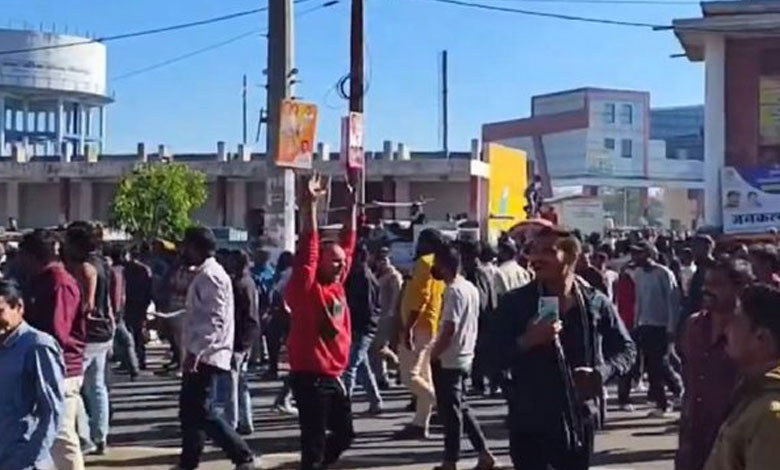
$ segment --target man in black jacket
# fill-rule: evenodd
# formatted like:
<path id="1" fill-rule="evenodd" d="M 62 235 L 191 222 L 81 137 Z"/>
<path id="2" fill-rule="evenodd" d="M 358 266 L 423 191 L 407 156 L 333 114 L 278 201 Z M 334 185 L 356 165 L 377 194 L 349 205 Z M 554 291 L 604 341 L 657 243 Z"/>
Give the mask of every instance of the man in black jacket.
<path id="1" fill-rule="evenodd" d="M 495 361 L 502 370 L 508 370 L 512 376 L 504 391 L 509 403 L 510 452 L 515 468 L 547 470 L 548 466 L 558 470 L 585 470 L 589 467 L 593 444 L 594 417 L 596 413 L 595 399 L 603 393 L 603 384 L 615 375 L 628 372 L 635 360 L 636 349 L 613 305 L 603 294 L 576 276 L 575 267 L 581 248 L 579 241 L 568 232 L 550 228 L 542 231 L 531 244 L 530 261 L 538 278 L 528 285 L 507 294 L 500 300 L 494 333 Z"/>
<path id="2" fill-rule="evenodd" d="M 382 400 L 375 376 L 370 366 L 368 358 L 368 353 L 377 331 L 379 315 L 381 309 L 379 301 L 379 283 L 369 267 L 368 260 L 369 256 L 367 247 L 363 243 L 356 248 L 353 265 L 345 284 L 347 300 L 351 317 L 352 335 L 349 364 L 343 378 L 347 394 L 351 396 L 357 380 L 368 394 L 370 403 L 369 413 L 378 415 L 382 410 Z"/>
<path id="3" fill-rule="evenodd" d="M 248 385 L 247 368 L 251 349 L 260 333 L 259 308 L 258 292 L 250 271 L 250 258 L 244 251 L 234 250 L 226 256 L 226 269 L 232 280 L 234 303 L 234 316 L 235 322 L 234 331 L 233 358 L 231 362 L 231 373 L 218 382 L 216 408 L 224 407 L 224 420 L 242 435 L 252 434 L 254 430 L 252 415 L 251 397 Z"/>

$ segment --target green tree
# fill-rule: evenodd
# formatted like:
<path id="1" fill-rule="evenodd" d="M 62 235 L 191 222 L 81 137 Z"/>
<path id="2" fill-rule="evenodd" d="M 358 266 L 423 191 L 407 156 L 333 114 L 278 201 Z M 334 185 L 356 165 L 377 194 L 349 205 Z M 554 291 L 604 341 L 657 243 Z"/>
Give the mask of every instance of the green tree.
<path id="1" fill-rule="evenodd" d="M 206 184 L 204 174 L 183 164 L 143 164 L 136 167 L 132 173 L 124 177 L 121 181 L 111 207 L 111 218 L 112 224 L 126 231 L 138 240 L 149 240 L 160 239 L 175 240 L 180 238 L 188 227 L 192 225 L 191 214 L 206 201 Z"/>

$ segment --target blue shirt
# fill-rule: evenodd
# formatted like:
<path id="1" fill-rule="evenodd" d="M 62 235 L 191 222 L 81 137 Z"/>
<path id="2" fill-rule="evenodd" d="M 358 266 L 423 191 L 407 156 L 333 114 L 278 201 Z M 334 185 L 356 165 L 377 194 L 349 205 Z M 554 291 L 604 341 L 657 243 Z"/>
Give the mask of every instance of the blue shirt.
<path id="1" fill-rule="evenodd" d="M 274 269 L 270 266 L 267 265 L 263 267 L 254 266 L 251 270 L 251 275 L 258 289 L 260 297 L 264 299 L 269 296 L 273 288 L 275 273 Z"/>
<path id="2" fill-rule="evenodd" d="M 0 344 L 0 469 L 5 470 L 49 469 L 54 468 L 51 458 L 50 449 L 55 439 L 64 405 L 64 362 L 61 351 L 53 337 L 23 323 Z"/>

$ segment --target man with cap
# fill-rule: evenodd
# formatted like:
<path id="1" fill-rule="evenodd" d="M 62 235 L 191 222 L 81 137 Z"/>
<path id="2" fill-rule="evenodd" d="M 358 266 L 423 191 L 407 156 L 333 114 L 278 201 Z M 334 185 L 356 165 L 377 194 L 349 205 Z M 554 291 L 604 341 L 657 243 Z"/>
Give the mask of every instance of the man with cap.
<path id="1" fill-rule="evenodd" d="M 649 396 L 656 406 L 650 413 L 651 417 L 664 417 L 669 410 L 665 388 L 669 388 L 676 397 L 681 395 L 681 379 L 671 366 L 669 360 L 670 343 L 673 343 L 678 324 L 680 295 L 677 281 L 671 270 L 655 261 L 657 254 L 654 246 L 645 240 L 631 246 L 632 258 L 638 268 L 634 273 L 634 278 L 636 301 L 636 332 L 639 349 L 644 356 L 650 384 Z"/>

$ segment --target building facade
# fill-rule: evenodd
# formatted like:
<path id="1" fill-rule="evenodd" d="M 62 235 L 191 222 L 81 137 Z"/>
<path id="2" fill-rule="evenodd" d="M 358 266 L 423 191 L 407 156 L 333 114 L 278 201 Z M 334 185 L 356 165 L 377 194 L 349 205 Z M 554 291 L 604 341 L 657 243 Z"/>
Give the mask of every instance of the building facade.
<path id="1" fill-rule="evenodd" d="M 224 144 L 220 144 L 216 153 L 170 155 L 162 145 L 156 154 L 147 154 L 141 145 L 137 154 L 121 155 L 103 155 L 93 160 L 79 159 L 64 163 L 59 157 L 37 157 L 23 162 L 8 157 L 0 158 L 0 225 L 10 217 L 16 218 L 21 228 L 54 226 L 76 220 L 109 220 L 111 202 L 119 181 L 139 163 L 168 161 L 183 162 L 206 175 L 208 187 L 207 202 L 193 215 L 197 221 L 208 226 L 230 226 L 252 230 L 261 225 L 269 214 L 266 193 L 274 182 L 269 163 L 262 154 L 240 151 L 232 154 L 225 152 Z M 488 163 L 481 160 L 481 152 L 475 140 L 471 152 L 452 152 L 449 159 L 440 158 L 437 152 L 409 152 L 402 143 L 395 148 L 387 141 L 383 152 L 367 153 L 366 201 L 375 201 L 404 203 L 425 200 L 424 209 L 430 220 L 444 220 L 449 215 L 464 213 L 472 220 L 486 219 Z M 345 168 L 337 153 L 331 153 L 326 145 L 320 144 L 313 169 L 336 181 L 343 180 Z M 408 218 L 408 207 L 371 209 L 371 218 Z M 330 207 L 342 207 L 344 195 L 341 185 L 334 184 Z"/>

